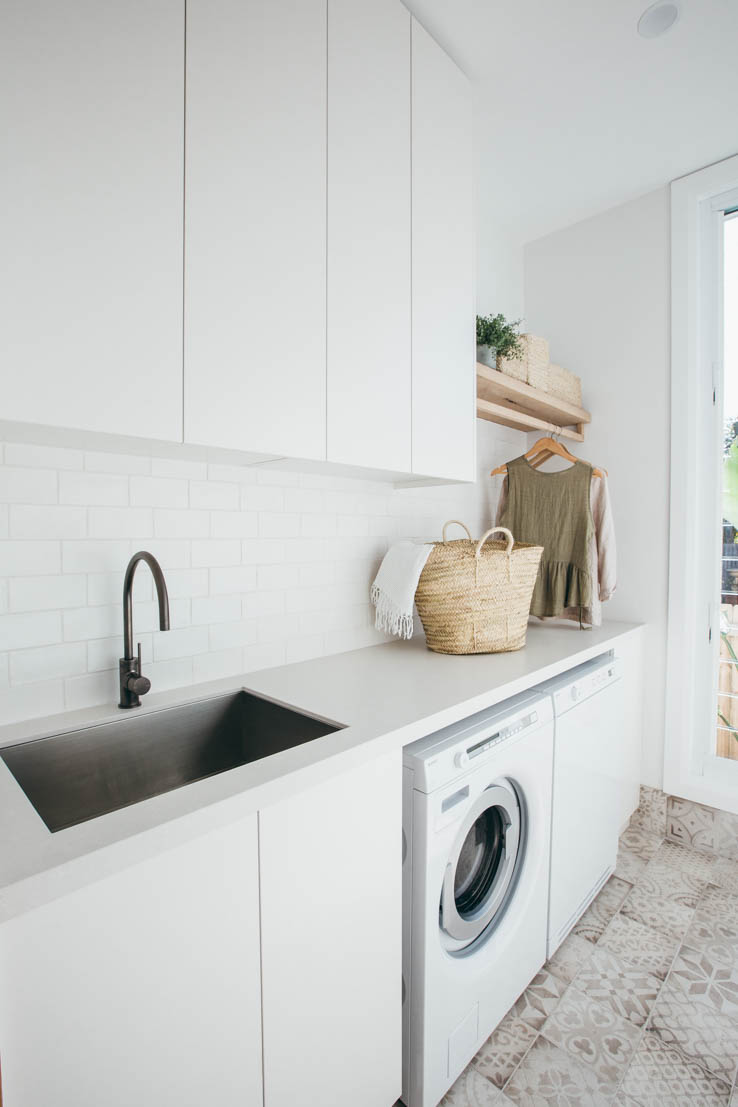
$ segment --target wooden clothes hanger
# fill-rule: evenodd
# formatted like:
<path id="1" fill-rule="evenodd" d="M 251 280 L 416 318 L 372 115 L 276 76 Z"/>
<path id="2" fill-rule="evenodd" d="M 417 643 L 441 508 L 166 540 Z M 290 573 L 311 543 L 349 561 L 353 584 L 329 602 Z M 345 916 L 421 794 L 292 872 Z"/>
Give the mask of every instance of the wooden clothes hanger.
<path id="1" fill-rule="evenodd" d="M 530 463 L 533 468 L 538 468 L 555 455 L 573 463 L 581 459 L 572 454 L 556 437 L 544 436 L 536 441 L 532 447 L 523 455 Z M 501 475 L 507 473 L 507 463 L 497 467 L 491 471 L 491 476 Z M 606 474 L 606 470 L 592 467 L 593 476 L 600 479 Z"/>

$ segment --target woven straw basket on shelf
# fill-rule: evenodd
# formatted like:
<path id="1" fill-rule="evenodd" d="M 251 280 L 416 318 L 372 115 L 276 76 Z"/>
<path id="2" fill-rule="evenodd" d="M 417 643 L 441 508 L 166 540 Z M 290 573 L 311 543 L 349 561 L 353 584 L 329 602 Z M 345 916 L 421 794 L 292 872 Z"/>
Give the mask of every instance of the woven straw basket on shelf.
<path id="1" fill-rule="evenodd" d="M 515 543 L 512 533 L 504 527 L 488 530 L 477 543 L 464 524 L 452 519 L 443 526 L 442 542 L 435 544 L 422 571 L 415 596 L 416 605 L 425 631 L 428 646 L 437 653 L 462 654 L 513 651 L 525 646 L 528 619 L 532 595 L 543 547 L 524 543 Z M 446 531 L 453 522 L 461 525 L 469 537 L 463 540 L 446 541 Z M 505 534 L 505 540 L 487 541 L 497 531 Z"/>
<path id="2" fill-rule="evenodd" d="M 497 367 L 501 372 L 523 382 L 530 383 L 531 375 L 539 374 L 544 371 L 549 361 L 549 342 L 544 338 L 530 334 L 521 334 L 520 357 L 516 358 L 497 358 Z"/>

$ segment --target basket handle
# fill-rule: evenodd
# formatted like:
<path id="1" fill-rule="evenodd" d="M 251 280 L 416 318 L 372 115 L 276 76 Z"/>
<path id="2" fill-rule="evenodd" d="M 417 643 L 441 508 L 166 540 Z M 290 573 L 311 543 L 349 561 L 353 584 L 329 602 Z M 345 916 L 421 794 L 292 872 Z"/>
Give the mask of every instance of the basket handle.
<path id="1" fill-rule="evenodd" d="M 471 540 L 471 536 L 470 532 L 464 523 L 460 522 L 462 521 L 452 519 L 446 522 L 443 527 L 442 536 L 442 540 L 445 545 L 446 541 L 446 534 L 447 528 L 451 525 L 455 524 L 461 526 L 465 531 L 467 535 L 469 540 Z"/>
<path id="2" fill-rule="evenodd" d="M 476 547 L 475 556 L 479 560 L 482 547 L 487 539 L 494 533 L 501 532 L 507 536 L 507 545 L 506 554 L 510 558 L 514 543 L 513 533 L 508 529 L 504 527 L 496 527 L 488 530 L 480 539 Z"/>

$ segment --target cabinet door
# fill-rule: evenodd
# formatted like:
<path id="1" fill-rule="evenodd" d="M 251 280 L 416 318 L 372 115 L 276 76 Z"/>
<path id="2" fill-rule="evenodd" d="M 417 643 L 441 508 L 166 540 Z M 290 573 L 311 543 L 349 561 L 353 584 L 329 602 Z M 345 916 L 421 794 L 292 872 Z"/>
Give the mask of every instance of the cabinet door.
<path id="1" fill-rule="evenodd" d="M 185 294 L 185 440 L 193 443 L 315 459 L 325 459 L 326 291 L 326 0 L 187 0 L 187 52 Z"/>
<path id="2" fill-rule="evenodd" d="M 211 1104 L 221 1107 L 255 1107 L 262 1103 L 257 816 L 252 815 L 0 925 L 0 1028 L 4 1106 L 15 1107 L 116 1107 Z"/>
<path id="3" fill-rule="evenodd" d="M 475 363 L 473 175 L 471 131 L 472 127 L 470 88 L 466 78 L 424 29 L 412 19 L 412 467 L 414 473 L 461 480 L 475 479 Z"/>
<path id="4" fill-rule="evenodd" d="M 0 380 L 3 419 L 178 441 L 182 435 L 182 258 L 184 0 L 133 0 L 123 5 L 112 0 L 4 0 L 0 8 L 0 124 L 3 164 L 0 187 Z"/>
<path id="5" fill-rule="evenodd" d="M 260 812 L 260 843 L 265 1107 L 294 1107 L 298 1104 L 319 1104 L 324 1107 L 392 1107 L 401 1092 L 401 900 L 402 764 L 399 750 Z"/>
<path id="6" fill-rule="evenodd" d="M 410 14 L 397 0 L 330 0 L 328 30 L 328 392 L 328 461 L 410 472 L 411 465 L 410 238 L 411 225 L 410 136 Z"/>

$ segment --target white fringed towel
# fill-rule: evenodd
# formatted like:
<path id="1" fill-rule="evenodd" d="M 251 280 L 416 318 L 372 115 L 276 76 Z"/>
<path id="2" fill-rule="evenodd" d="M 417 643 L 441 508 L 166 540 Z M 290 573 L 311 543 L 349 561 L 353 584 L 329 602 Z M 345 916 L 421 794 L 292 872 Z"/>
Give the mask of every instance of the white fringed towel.
<path id="1" fill-rule="evenodd" d="M 371 587 L 371 600 L 376 609 L 375 622 L 376 628 L 401 638 L 411 639 L 413 632 L 413 608 L 415 592 L 423 569 L 434 545 L 405 539 L 392 545 L 383 559 L 376 577 Z"/>

